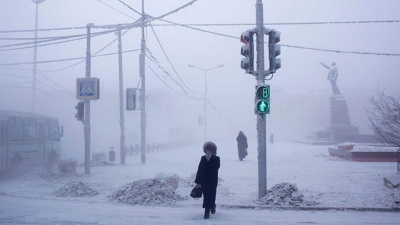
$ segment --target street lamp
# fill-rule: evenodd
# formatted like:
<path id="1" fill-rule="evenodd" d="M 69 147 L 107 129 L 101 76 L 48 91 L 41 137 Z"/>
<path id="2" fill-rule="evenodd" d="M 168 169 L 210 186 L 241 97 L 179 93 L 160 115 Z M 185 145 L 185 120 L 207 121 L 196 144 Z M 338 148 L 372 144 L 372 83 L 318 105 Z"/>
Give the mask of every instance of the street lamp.
<path id="1" fill-rule="evenodd" d="M 37 53 L 37 37 L 38 19 L 38 5 L 46 0 L 32 0 L 36 5 L 36 9 L 35 26 L 34 48 L 33 71 L 32 90 L 32 112 L 35 112 L 35 108 L 36 92 L 36 71 Z"/>
<path id="2" fill-rule="evenodd" d="M 224 66 L 223 64 L 219 65 L 218 66 L 207 69 L 200 68 L 192 65 L 190 64 L 188 64 L 188 66 L 202 71 L 204 72 L 205 81 L 204 82 L 205 86 L 204 107 L 204 138 L 206 142 L 207 140 L 207 89 L 208 91 L 207 84 L 207 71 L 209 71 L 215 69 L 220 68 Z"/>

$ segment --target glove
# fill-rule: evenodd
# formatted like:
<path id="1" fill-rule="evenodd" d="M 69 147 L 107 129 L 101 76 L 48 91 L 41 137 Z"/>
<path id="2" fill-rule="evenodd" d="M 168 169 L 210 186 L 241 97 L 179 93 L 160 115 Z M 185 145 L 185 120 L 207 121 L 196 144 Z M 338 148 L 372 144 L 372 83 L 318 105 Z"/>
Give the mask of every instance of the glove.
<path id="1" fill-rule="evenodd" d="M 197 183 L 196 188 L 201 188 L 201 186 L 202 185 L 198 184 Z"/>

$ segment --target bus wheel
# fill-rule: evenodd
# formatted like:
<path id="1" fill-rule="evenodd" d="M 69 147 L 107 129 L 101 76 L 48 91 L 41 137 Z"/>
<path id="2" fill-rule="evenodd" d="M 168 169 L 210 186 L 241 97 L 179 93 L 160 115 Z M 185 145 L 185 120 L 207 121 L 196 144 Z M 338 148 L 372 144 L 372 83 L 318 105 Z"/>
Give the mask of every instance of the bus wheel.
<path id="1" fill-rule="evenodd" d="M 45 164 L 46 169 L 51 170 L 56 162 L 57 162 L 57 155 L 56 151 L 53 150 L 48 157 L 46 165 Z"/>
<path id="2" fill-rule="evenodd" d="M 21 167 L 22 163 L 22 158 L 20 154 L 15 154 L 10 161 L 8 169 L 9 174 L 13 175 L 16 174 L 17 174 Z"/>

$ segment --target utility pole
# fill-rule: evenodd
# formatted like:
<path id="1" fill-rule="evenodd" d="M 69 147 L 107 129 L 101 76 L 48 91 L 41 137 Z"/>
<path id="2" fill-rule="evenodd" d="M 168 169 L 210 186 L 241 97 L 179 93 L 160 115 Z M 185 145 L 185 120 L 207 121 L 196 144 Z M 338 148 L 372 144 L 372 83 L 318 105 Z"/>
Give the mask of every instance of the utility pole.
<path id="1" fill-rule="evenodd" d="M 141 81 L 140 101 L 141 111 L 141 162 L 143 165 L 146 161 L 146 121 L 145 100 L 145 57 L 146 45 L 144 35 L 145 20 L 144 5 L 144 0 L 142 0 L 142 24 L 141 28 L 142 28 L 141 48 L 141 52 L 139 56 L 139 64 L 140 62 L 139 69 L 139 73 Z"/>
<path id="2" fill-rule="evenodd" d="M 124 117 L 123 96 L 123 77 L 122 56 L 122 52 L 121 27 L 119 27 L 118 30 L 118 49 L 119 69 L 119 82 L 120 112 L 120 126 L 121 130 L 120 141 L 120 150 L 121 164 L 125 164 L 125 151 L 126 147 L 125 146 L 125 133 Z"/>
<path id="3" fill-rule="evenodd" d="M 33 69 L 32 90 L 32 112 L 35 112 L 36 98 L 36 83 L 37 77 L 36 79 L 37 63 L 37 38 L 38 20 L 38 12 L 39 4 L 45 1 L 46 0 L 32 0 L 36 5 L 35 27 L 34 42 L 34 50 Z"/>
<path id="4" fill-rule="evenodd" d="M 90 135 L 91 130 L 90 121 L 90 100 L 84 100 L 85 115 L 84 120 L 84 126 L 85 148 L 85 174 L 90 174 L 90 139 L 91 133 Z M 87 40 L 86 61 L 86 71 L 85 78 L 90 78 L 91 76 L 91 26 L 93 26 L 92 22 L 91 24 L 87 24 Z"/>

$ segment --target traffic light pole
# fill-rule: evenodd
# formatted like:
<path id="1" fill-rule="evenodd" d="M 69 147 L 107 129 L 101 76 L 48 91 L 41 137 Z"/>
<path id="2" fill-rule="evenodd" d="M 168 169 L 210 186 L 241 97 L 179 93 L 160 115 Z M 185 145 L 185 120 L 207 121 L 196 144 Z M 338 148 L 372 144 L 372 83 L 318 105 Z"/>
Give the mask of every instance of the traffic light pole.
<path id="1" fill-rule="evenodd" d="M 267 191 L 267 184 L 266 151 L 267 150 L 266 143 L 266 114 L 257 114 L 257 133 L 258 167 L 258 197 L 260 198 L 264 197 Z M 265 80 L 264 51 L 264 40 L 263 9 L 263 5 L 262 0 L 257 0 L 256 5 L 256 30 L 257 40 L 256 44 L 257 60 L 257 72 L 256 74 L 257 84 L 265 84 Z"/>

